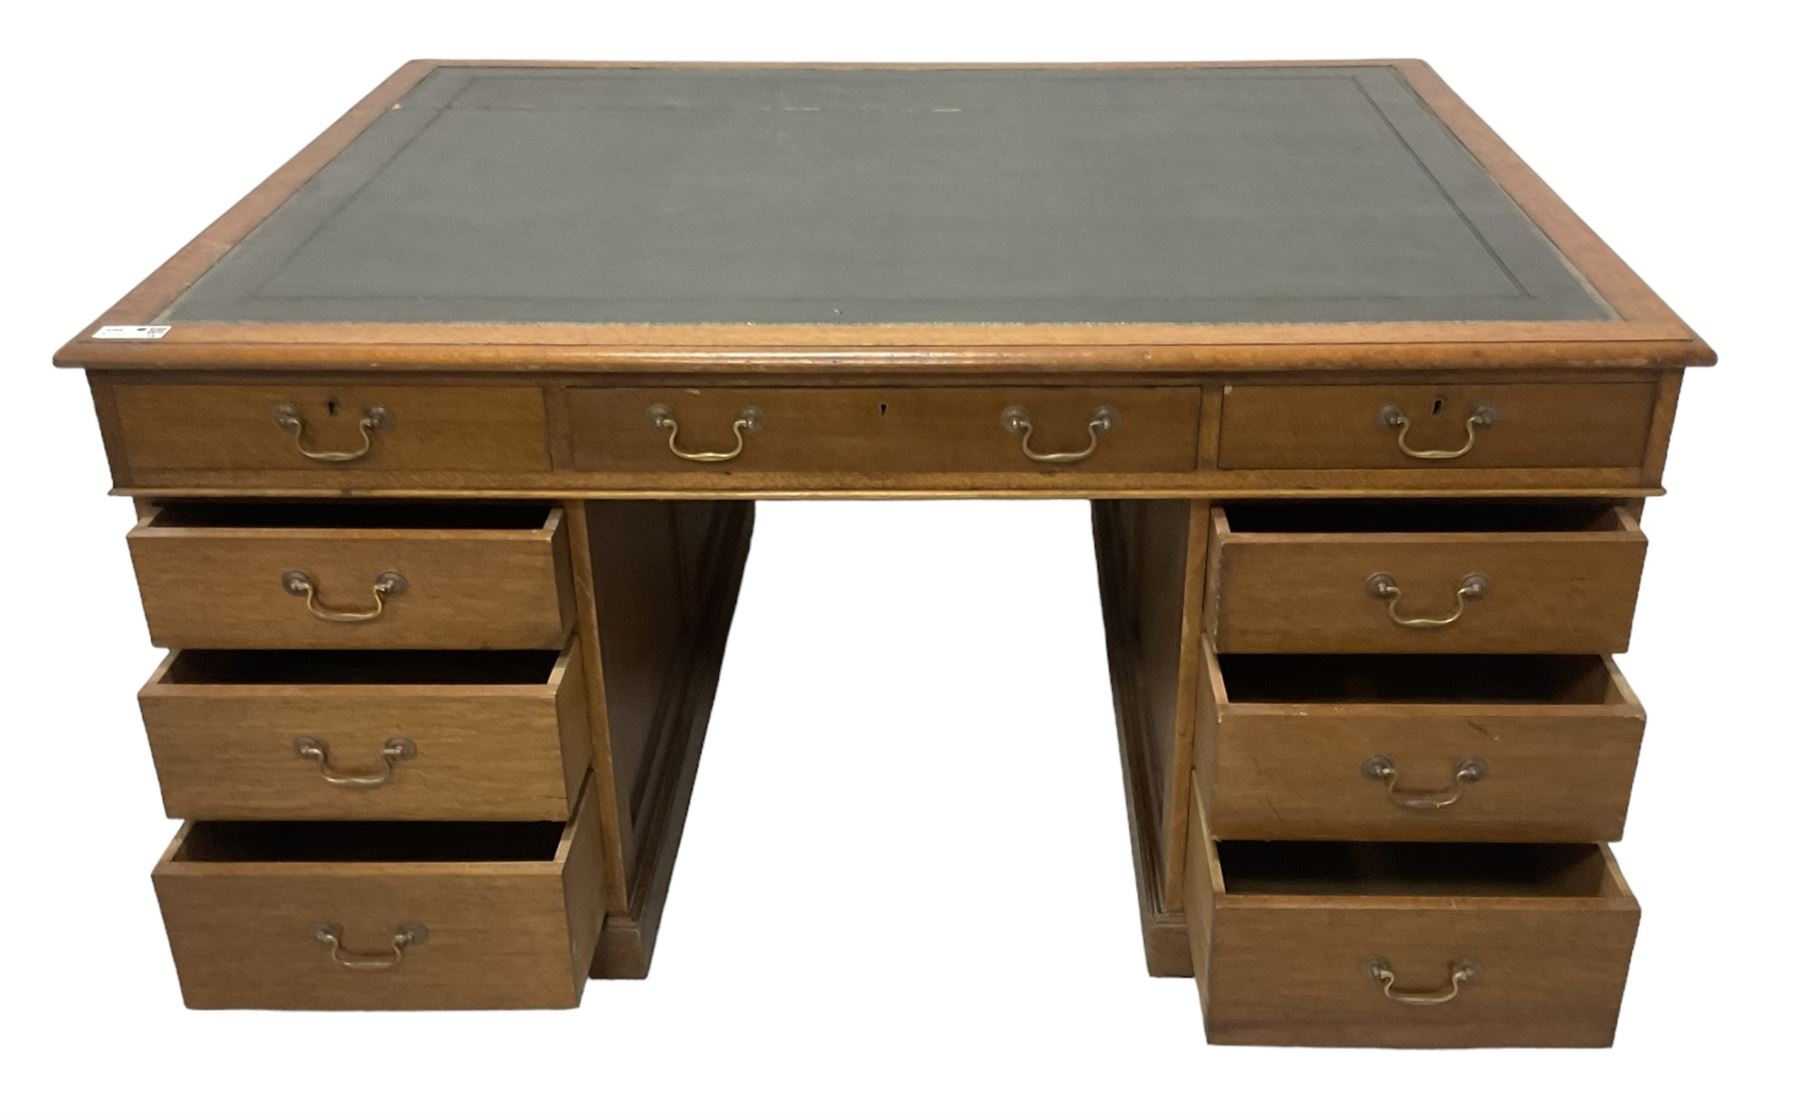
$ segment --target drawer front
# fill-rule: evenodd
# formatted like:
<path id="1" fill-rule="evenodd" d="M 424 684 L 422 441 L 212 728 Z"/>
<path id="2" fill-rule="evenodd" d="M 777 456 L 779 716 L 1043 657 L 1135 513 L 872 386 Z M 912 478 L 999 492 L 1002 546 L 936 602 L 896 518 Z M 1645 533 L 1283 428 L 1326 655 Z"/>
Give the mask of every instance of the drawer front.
<path id="1" fill-rule="evenodd" d="M 1630 515 L 1618 510 L 1614 529 L 1557 533 L 1337 533 L 1333 534 L 1233 533 L 1225 511 L 1215 507 L 1206 624 L 1219 651 L 1241 653 L 1615 653 L 1627 650 L 1647 542 Z"/>
<path id="2" fill-rule="evenodd" d="M 481 648 L 561 649 L 574 616 L 561 509 L 551 509 L 536 529 L 273 529 L 141 524 L 128 539 L 153 644 L 182 648 Z"/>
<path id="3" fill-rule="evenodd" d="M 493 861 L 344 862 L 193 860 L 189 850 L 205 825 L 187 824 L 153 875 L 185 1001 L 192 1008 L 336 1009 L 565 1008 L 579 1003 L 601 922 L 597 811 L 591 787 L 549 861 Z"/>
<path id="4" fill-rule="evenodd" d="M 659 472 L 917 474 L 937 472 L 1077 472 L 1082 473 L 1189 472 L 1196 468 L 1200 391 L 1185 388 L 1098 390 L 1036 387 L 1015 389 L 965 388 L 852 389 L 733 389 L 659 390 L 584 388 L 569 391 L 575 468 L 586 471 Z"/>
<path id="5" fill-rule="evenodd" d="M 445 683 L 283 683 L 279 666 L 253 684 L 232 682 L 229 666 L 209 675 L 211 653 L 187 651 L 171 655 L 138 696 L 168 815 L 189 819 L 400 820 L 564 820 L 569 818 L 591 756 L 581 669 L 572 643 L 538 683 L 458 677 Z M 365 655 L 353 654 L 341 672 L 354 672 Z M 434 668 L 428 660 L 417 668 L 421 680 Z"/>
<path id="6" fill-rule="evenodd" d="M 1561 842 L 1609 842 L 1621 839 L 1645 721 L 1644 711 L 1609 659 L 1598 659 L 1605 687 L 1576 702 L 1242 702 L 1232 699 L 1216 655 L 1206 645 L 1195 750 L 1196 771 L 1215 837 L 1230 839 L 1313 839 Z M 1481 669 L 1507 669 L 1509 658 L 1482 658 Z M 1302 669 L 1317 658 L 1276 658 Z"/>
<path id="7" fill-rule="evenodd" d="M 1207 1036 L 1214 1043 L 1331 1046 L 1452 1047 L 1485 1046 L 1610 1046 L 1638 925 L 1636 909 L 1471 907 L 1403 908 L 1303 907 L 1223 907 L 1216 914 L 1204 1002 Z M 1473 960 L 1480 971 L 1450 1002 L 1421 1006 L 1388 999 L 1368 968 L 1371 959 L 1386 959 L 1397 992 L 1432 996 L 1447 991 L 1455 965 Z"/>
<path id="8" fill-rule="evenodd" d="M 1196 798 L 1191 821 L 1185 907 L 1209 1042 L 1226 1044 L 1422 1047 L 1527 1046 L 1607 1046 L 1611 1044 L 1639 919 L 1638 907 L 1604 846 L 1588 848 L 1609 874 L 1595 896 L 1345 896 L 1306 891 L 1306 885 L 1280 895 L 1231 894 Z"/>
<path id="9" fill-rule="evenodd" d="M 283 471 L 318 475 L 322 486 L 347 471 L 402 472 L 532 472 L 550 469 L 543 391 L 535 387 L 399 386 L 375 383 L 340 384 L 295 382 L 269 385 L 124 385 L 113 388 L 121 439 L 130 468 L 141 481 L 145 471 Z"/>
<path id="10" fill-rule="evenodd" d="M 1238 386 L 1225 388 L 1219 444 L 1219 466 L 1229 469 L 1530 468 L 1637 467 L 1643 463 L 1655 400 L 1654 382 L 1569 384 L 1411 384 L 1384 386 Z"/>

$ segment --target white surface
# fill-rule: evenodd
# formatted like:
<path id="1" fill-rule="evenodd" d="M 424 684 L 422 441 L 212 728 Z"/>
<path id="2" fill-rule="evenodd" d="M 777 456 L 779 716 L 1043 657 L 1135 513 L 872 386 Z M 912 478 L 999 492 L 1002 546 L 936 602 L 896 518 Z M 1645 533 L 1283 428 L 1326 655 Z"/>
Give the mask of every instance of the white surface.
<path id="1" fill-rule="evenodd" d="M 1233 16 L 1205 5 L 755 4 L 337 4 L 299 5 L 36 5 L 9 16 L 6 298 L 4 629 L 4 898 L 0 1105 L 21 1109 L 997 1109 L 1792 1108 L 1795 744 L 1793 547 L 1787 493 L 1795 457 L 1792 178 L 1777 164 L 1791 130 L 1790 42 L 1763 5 L 1714 3 L 1655 13 L 1639 5 L 1284 4 Z M 576 1013 L 406 1015 L 195 1013 L 182 1009 L 147 872 L 175 826 L 163 818 L 133 696 L 160 656 L 146 643 L 124 543 L 131 505 L 103 494 L 109 482 L 81 375 L 47 366 L 52 352 L 407 57 L 995 60 L 1426 57 L 1725 357 L 1688 377 L 1666 482 L 1644 525 L 1652 540 L 1628 674 L 1651 716 L 1621 861 L 1646 911 L 1613 1051 L 1395 1052 L 1209 1048 L 1191 984 L 1144 976 L 1084 503 L 765 504 L 653 972 L 645 983 L 594 983 Z"/>

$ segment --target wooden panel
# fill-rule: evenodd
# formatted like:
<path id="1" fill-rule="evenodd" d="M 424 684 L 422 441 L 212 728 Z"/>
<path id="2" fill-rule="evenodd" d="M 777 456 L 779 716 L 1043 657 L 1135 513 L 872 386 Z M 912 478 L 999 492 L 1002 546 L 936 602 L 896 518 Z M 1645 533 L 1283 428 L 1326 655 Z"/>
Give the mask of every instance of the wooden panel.
<path id="1" fill-rule="evenodd" d="M 1178 824 L 1169 813 L 1187 794 L 1171 792 L 1170 778 L 1189 776 L 1195 657 L 1187 648 L 1190 631 L 1182 601 L 1190 595 L 1198 535 L 1188 529 L 1189 515 L 1205 515 L 1205 504 L 1179 504 L 1153 510 L 1142 503 L 1095 501 L 1092 510 L 1099 587 L 1126 802 L 1128 826 L 1147 967 L 1154 976 L 1190 975 L 1179 896 L 1169 890 L 1179 879 L 1181 848 L 1166 841 L 1186 825 L 1185 815 Z"/>
<path id="2" fill-rule="evenodd" d="M 1610 528 L 1549 532 L 1370 532 L 1306 533 L 1234 531 L 1227 510 L 1214 507 L 1212 543 L 1216 553 L 1216 576 L 1206 625 L 1221 653 L 1367 652 L 1458 653 L 1573 653 L 1622 652 L 1627 649 L 1647 541 L 1628 512 L 1614 508 Z M 1367 590 L 1370 576 L 1386 572 L 1402 591 L 1397 613 L 1403 618 L 1445 619 L 1455 611 L 1459 589 L 1471 573 L 1485 577 L 1488 586 L 1480 599 L 1468 602 L 1461 618 L 1447 627 L 1407 627 L 1392 621 L 1386 601 Z"/>
<path id="3" fill-rule="evenodd" d="M 1388 468 L 1631 467 L 1643 462 L 1658 388 L 1654 380 L 1637 383 L 1480 384 L 1466 383 L 1412 383 L 1371 386 L 1236 386 L 1226 387 L 1219 453 L 1222 468 Z M 1397 407 L 1411 424 L 1405 433 L 1407 446 L 1417 451 L 1455 451 L 1469 442 L 1468 419 L 1484 404 L 1498 415 L 1491 426 L 1475 430 L 1473 448 L 1457 458 L 1420 460 L 1407 456 L 1399 446 L 1399 430 L 1379 419 L 1386 407 Z"/>
<path id="4" fill-rule="evenodd" d="M 706 524 L 680 564 L 693 583 L 687 595 L 692 605 L 675 664 L 664 680 L 665 713 L 656 717 L 656 734 L 648 742 L 632 816 L 636 852 L 629 863 L 630 891 L 628 907 L 608 914 L 593 964 L 595 978 L 643 978 L 648 973 L 672 876 L 752 533 L 754 503 L 716 503 L 678 507 L 683 535 Z M 603 595 L 610 586 L 603 580 L 596 585 Z"/>
<path id="5" fill-rule="evenodd" d="M 379 1009 L 573 1007 L 580 998 L 600 923 L 596 907 L 579 894 L 594 886 L 595 808 L 590 790 L 547 861 L 311 861 L 195 860 L 191 850 L 207 825 L 186 824 L 153 874 L 186 1003 L 193 1008 Z M 388 940 L 397 925 L 417 921 L 429 931 L 426 941 L 406 947 L 403 960 L 390 970 L 350 970 L 338 965 L 310 929 L 317 922 L 339 925 L 347 950 L 391 957 Z"/>
<path id="6" fill-rule="evenodd" d="M 134 475 L 159 470 L 276 470 L 296 472 L 295 481 L 329 486 L 345 472 L 529 472 L 549 469 L 542 391 L 534 387 L 404 386 L 378 382 L 291 381 L 266 385 L 120 385 L 114 391 L 124 450 Z M 273 411 L 280 405 L 293 406 L 302 423 L 305 445 L 310 451 L 355 452 L 363 445 L 360 423 L 369 407 L 383 407 L 391 417 L 391 426 L 374 430 L 367 455 L 350 462 L 320 462 L 302 456 L 293 432 L 276 424 Z"/>
<path id="7" fill-rule="evenodd" d="M 886 474 L 929 471 L 1040 474 L 1192 471 L 1196 461 L 1200 392 L 1190 388 L 1020 388 L 850 389 L 571 389 L 573 464 L 578 470 L 665 473 L 671 475 L 827 472 Z M 736 445 L 732 427 L 747 406 L 762 412 L 763 428 L 747 437 L 741 456 L 732 461 L 708 464 L 683 462 L 670 452 L 667 432 L 652 425 L 650 409 L 667 405 L 679 425 L 678 446 L 687 451 L 731 451 Z M 1100 435 L 1093 454 L 1080 462 L 1036 463 L 1024 457 L 1020 436 L 1001 425 L 1002 411 L 1022 405 L 1031 419 L 1031 449 L 1040 454 L 1084 451 L 1090 443 L 1088 423 L 1103 406 L 1118 413 L 1114 428 Z"/>
<path id="8" fill-rule="evenodd" d="M 1238 839 L 1612 841 L 1621 838 L 1644 725 L 1644 711 L 1609 659 L 1585 659 L 1571 669 L 1574 685 L 1593 684 L 1562 702 L 1533 702 L 1529 692 L 1502 703 L 1506 685 L 1479 686 L 1468 702 L 1433 702 L 1351 696 L 1282 703 L 1232 700 L 1217 658 L 1207 645 L 1194 766 L 1215 837 Z M 1386 756 L 1397 771 L 1396 795 L 1414 807 L 1390 801 L 1384 782 L 1365 776 L 1364 763 L 1374 755 Z M 1318 658 L 1280 658 L 1262 666 L 1302 670 L 1324 667 Z M 1478 757 L 1484 771 L 1474 783 L 1457 783 L 1459 762 Z M 1349 690 L 1368 683 L 1353 665 L 1342 665 Z M 1521 668 L 1509 658 L 1482 658 L 1476 668 Z M 1392 658 L 1402 671 L 1424 668 L 1415 658 Z"/>
<path id="9" fill-rule="evenodd" d="M 540 680 L 479 677 L 484 664 L 436 663 L 436 654 L 388 655 L 421 658 L 402 683 L 365 683 L 355 676 L 362 654 L 327 673 L 342 674 L 338 682 L 283 681 L 279 661 L 253 683 L 236 682 L 229 665 L 210 677 L 206 652 L 172 653 L 138 695 L 168 815 L 196 819 L 272 819 L 561 820 L 569 817 L 590 759 L 583 681 L 572 644 L 546 666 L 527 655 L 547 674 Z M 416 752 L 395 764 L 390 780 L 373 788 L 327 783 L 318 764 L 295 752 L 294 738 L 312 737 L 325 748 L 335 775 L 381 774 L 383 745 L 396 736 L 409 740 Z M 304 661 L 291 670 L 305 677 Z M 431 679 L 450 671 L 452 679 Z"/>
<path id="10" fill-rule="evenodd" d="M 567 567 L 555 551 L 564 543 L 562 511 L 546 510 L 539 528 L 277 528 L 171 524 L 161 513 L 132 530 L 128 538 L 153 643 L 171 648 L 562 648 L 573 617 Z M 320 606 L 343 611 L 368 611 L 373 605 L 371 586 L 384 571 L 397 571 L 406 579 L 406 590 L 389 598 L 379 618 L 363 622 L 325 621 L 308 612 L 307 600 L 284 589 L 283 576 L 294 569 L 307 573 L 317 586 Z"/>
<path id="11" fill-rule="evenodd" d="M 1541 895 L 1476 895 L 1358 895 L 1317 891 L 1320 885 L 1296 885 L 1296 892 L 1235 893 L 1211 840 L 1196 793 L 1189 852 L 1207 864 L 1206 885 L 1196 879 L 1188 912 L 1210 1043 L 1336 1046 L 1449 1047 L 1478 1046 L 1607 1046 L 1611 1043 L 1639 918 L 1637 904 L 1604 847 L 1589 848 L 1600 875 L 1588 887 L 1549 885 Z M 1367 969 L 1371 958 L 1386 959 L 1402 992 L 1446 989 L 1452 964 L 1474 961 L 1480 971 L 1449 1003 L 1417 1006 L 1387 999 Z"/>
<path id="12" fill-rule="evenodd" d="M 678 656 L 690 618 L 685 572 L 677 555 L 677 517 L 712 518 L 717 504 L 652 502 L 588 502 L 598 627 L 605 667 L 608 725 L 615 776 L 621 796 L 621 815 L 635 836 L 663 717 L 674 709 L 666 691 L 680 681 Z"/>

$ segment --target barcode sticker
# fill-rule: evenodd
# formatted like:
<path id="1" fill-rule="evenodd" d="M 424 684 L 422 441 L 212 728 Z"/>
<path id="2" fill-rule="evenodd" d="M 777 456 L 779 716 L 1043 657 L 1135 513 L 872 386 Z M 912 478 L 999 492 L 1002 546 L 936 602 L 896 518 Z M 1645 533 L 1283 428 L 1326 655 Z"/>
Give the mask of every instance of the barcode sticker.
<path id="1" fill-rule="evenodd" d="M 99 328 L 93 335 L 93 339 L 159 339 L 170 331 L 171 325 L 109 325 Z"/>

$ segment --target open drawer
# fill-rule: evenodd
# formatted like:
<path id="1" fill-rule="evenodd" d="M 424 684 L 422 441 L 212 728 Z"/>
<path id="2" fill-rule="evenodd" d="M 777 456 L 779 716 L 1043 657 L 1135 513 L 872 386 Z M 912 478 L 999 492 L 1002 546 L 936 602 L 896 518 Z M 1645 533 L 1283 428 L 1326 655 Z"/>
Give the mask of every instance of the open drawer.
<path id="1" fill-rule="evenodd" d="M 317 823 L 198 821 L 185 824 L 152 874 L 185 1000 L 192 1008 L 388 1009 L 574 1007 L 584 987 L 601 924 L 597 807 L 591 779 L 575 815 L 566 823 Z"/>
<path id="2" fill-rule="evenodd" d="M 1614 504 L 1575 502 L 1301 501 L 1221 504 L 1212 510 L 1205 625 L 1219 651 L 1229 653 L 1623 653 L 1628 645 L 1647 542 L 1631 512 Z"/>
<path id="3" fill-rule="evenodd" d="M 1215 836 L 1226 839 L 1613 841 L 1621 838 L 1645 722 L 1643 709 L 1611 659 L 1601 656 L 1219 655 L 1203 641 L 1202 682 L 1195 749 L 1196 778 Z"/>
<path id="4" fill-rule="evenodd" d="M 127 536 L 153 643 L 169 648 L 423 648 L 560 650 L 573 623 L 574 607 L 562 509 L 540 505 L 451 502 L 176 502 L 153 511 Z"/>
<path id="5" fill-rule="evenodd" d="M 564 820 L 571 814 L 592 752 L 577 646 L 572 639 L 563 651 L 180 650 L 168 656 L 138 696 L 168 815 L 195 819 L 297 819 Z"/>
<path id="6" fill-rule="evenodd" d="M 1210 1043 L 1336 1046 L 1455 1047 L 1480 1046 L 1608 1046 L 1612 1039 L 1639 920 L 1638 906 L 1608 849 L 1596 844 L 1269 842 L 1213 841 L 1196 789 L 1190 815 L 1185 911 Z"/>

